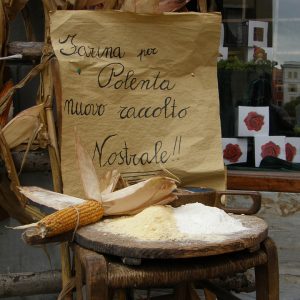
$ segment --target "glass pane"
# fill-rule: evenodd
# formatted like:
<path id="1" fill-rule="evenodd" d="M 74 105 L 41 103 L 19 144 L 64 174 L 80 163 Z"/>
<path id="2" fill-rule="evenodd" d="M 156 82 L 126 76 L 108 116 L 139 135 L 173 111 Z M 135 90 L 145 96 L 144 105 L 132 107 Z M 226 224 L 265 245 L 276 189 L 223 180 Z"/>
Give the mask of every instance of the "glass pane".
<path id="1" fill-rule="evenodd" d="M 222 11 L 223 23 L 220 47 L 220 55 L 218 63 L 218 73 L 221 119 L 222 129 L 224 162 L 231 167 L 242 167 L 264 169 L 300 170 L 300 117 L 300 40 L 299 36 L 300 20 L 300 0 L 267 0 L 261 1 L 239 0 L 223 0 Z"/>

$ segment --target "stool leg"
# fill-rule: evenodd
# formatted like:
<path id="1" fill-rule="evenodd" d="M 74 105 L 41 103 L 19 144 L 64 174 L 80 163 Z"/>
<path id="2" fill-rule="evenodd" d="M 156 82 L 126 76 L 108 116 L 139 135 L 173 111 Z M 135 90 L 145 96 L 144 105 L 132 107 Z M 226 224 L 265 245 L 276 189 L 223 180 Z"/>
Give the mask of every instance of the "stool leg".
<path id="1" fill-rule="evenodd" d="M 217 299 L 215 294 L 213 293 L 209 290 L 205 288 L 204 289 L 205 300 L 215 300 Z"/>
<path id="2" fill-rule="evenodd" d="M 85 256 L 85 265 L 86 287 L 86 292 L 87 300 L 109 300 L 109 293 L 107 283 L 107 264 L 106 260 L 103 255 L 97 254 L 93 254 Z"/>
<path id="3" fill-rule="evenodd" d="M 181 283 L 174 288 L 174 299 L 177 300 L 201 300 L 200 296 L 197 293 L 193 284 L 191 283 Z"/>
<path id="4" fill-rule="evenodd" d="M 279 300 L 279 273 L 278 260 L 277 249 L 275 244 L 269 237 L 262 243 L 262 247 L 267 255 L 267 263 L 263 265 L 255 267 L 256 296 L 256 300 Z"/>
<path id="5" fill-rule="evenodd" d="M 81 264 L 78 252 L 76 250 L 78 249 L 75 249 L 74 261 L 75 265 L 75 273 L 76 291 L 76 300 L 83 300 L 82 287 L 83 286 L 82 269 Z"/>

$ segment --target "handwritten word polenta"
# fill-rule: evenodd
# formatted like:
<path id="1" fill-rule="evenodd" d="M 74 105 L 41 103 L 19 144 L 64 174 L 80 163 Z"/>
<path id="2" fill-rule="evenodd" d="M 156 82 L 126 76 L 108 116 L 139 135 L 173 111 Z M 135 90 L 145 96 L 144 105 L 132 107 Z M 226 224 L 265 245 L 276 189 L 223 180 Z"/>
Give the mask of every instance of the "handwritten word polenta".
<path id="1" fill-rule="evenodd" d="M 102 116 L 105 112 L 105 110 L 106 104 L 96 103 L 82 103 L 84 102 L 73 100 L 72 98 L 70 99 L 65 100 L 64 107 L 64 111 L 69 115 L 86 116 L 90 115 L 95 116 Z"/>
<path id="2" fill-rule="evenodd" d="M 164 164 L 168 162 L 171 158 L 180 155 L 181 144 L 182 136 L 176 136 L 174 143 L 165 143 L 161 140 L 154 141 L 152 149 L 148 151 L 136 153 L 134 152 L 135 150 L 129 147 L 126 141 L 124 141 L 119 150 L 112 152 L 106 149 L 111 149 L 110 143 L 114 144 L 116 140 L 119 141 L 120 137 L 116 134 L 111 134 L 104 139 L 101 143 L 96 142 L 94 149 L 93 160 L 97 159 L 100 167 L 109 166 L 116 164 L 119 165 L 135 166 L 140 165 L 145 165 L 154 163 L 157 164 Z"/>
<path id="3" fill-rule="evenodd" d="M 163 104 L 160 106 L 145 106 L 138 108 L 134 106 L 120 106 L 119 115 L 120 119 L 127 119 L 134 118 L 132 119 L 141 118 L 155 118 L 162 117 L 167 119 L 170 118 L 177 118 L 181 119 L 186 117 L 190 106 L 179 108 L 178 107 L 175 100 L 170 97 L 166 97 Z"/>
<path id="4" fill-rule="evenodd" d="M 162 90 L 162 91 L 174 89 L 175 83 L 171 84 L 170 80 L 162 78 L 159 70 L 153 76 L 146 78 L 137 78 L 133 69 L 126 70 L 122 63 L 110 63 L 100 68 L 98 75 L 98 84 L 100 88 L 109 88 L 131 90 Z"/>
<path id="5" fill-rule="evenodd" d="M 75 38 L 76 38 L 77 34 L 69 34 L 65 37 L 59 39 L 59 44 L 63 45 L 64 48 L 61 48 L 60 51 L 61 54 L 67 56 L 77 55 L 81 57 L 94 58 L 122 58 L 125 56 L 125 52 L 119 47 L 105 46 L 106 47 L 94 46 L 84 45 L 78 44 L 78 43 Z"/>

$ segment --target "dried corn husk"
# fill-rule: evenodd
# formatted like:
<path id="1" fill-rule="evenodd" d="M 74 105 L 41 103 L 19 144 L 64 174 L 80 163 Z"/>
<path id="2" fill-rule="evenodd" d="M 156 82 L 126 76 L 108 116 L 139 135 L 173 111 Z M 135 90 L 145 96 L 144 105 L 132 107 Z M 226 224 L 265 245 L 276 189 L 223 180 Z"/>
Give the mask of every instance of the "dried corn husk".
<path id="1" fill-rule="evenodd" d="M 83 185 L 85 196 L 89 199 L 94 199 L 98 200 L 101 199 L 101 195 L 104 195 L 112 192 L 116 189 L 117 185 L 119 189 L 128 186 L 121 177 L 120 171 L 116 170 L 110 170 L 104 173 L 105 174 L 98 179 L 97 175 L 92 161 L 89 155 L 83 146 L 78 135 L 75 129 L 75 142 L 77 161 L 79 168 L 81 177 L 81 181 Z"/>
<path id="2" fill-rule="evenodd" d="M 0 6 L 0 26 L 1 24 L 0 31 L 0 55 L 2 56 L 4 55 L 4 51 L 2 51 L 6 48 L 4 46 L 6 41 L 7 35 L 7 28 L 6 17 L 3 4 L 3 1 L 1 1 Z"/>
<path id="3" fill-rule="evenodd" d="M 36 232 L 34 233 L 42 238 L 55 236 L 81 227 L 82 226 L 94 223 L 100 220 L 103 216 L 104 211 L 101 203 L 93 200 L 86 200 L 81 204 L 62 209 L 41 219 L 39 222 L 31 224 L 17 227 L 19 229 L 23 229 L 30 228 Z"/>
<path id="4" fill-rule="evenodd" d="M 29 10 L 27 6 L 25 6 L 23 10 L 21 12 L 24 25 L 25 33 L 26 33 L 26 37 L 27 41 L 36 41 L 36 37 L 33 28 L 32 20 L 30 17 Z"/>
<path id="5" fill-rule="evenodd" d="M 4 127 L 7 123 L 10 110 L 12 102 L 12 97 L 7 98 L 5 102 L 2 103 L 2 99 L 3 97 L 7 92 L 13 86 L 13 82 L 10 80 L 3 85 L 3 87 L 0 92 L 0 123 L 1 127 Z"/>
<path id="6" fill-rule="evenodd" d="M 62 0 L 56 0 L 54 1 L 56 6 L 57 6 L 57 9 L 65 10 L 69 7 L 70 1 Z"/>
<path id="7" fill-rule="evenodd" d="M 199 9 L 201 13 L 206 13 L 207 11 L 207 1 L 205 0 L 199 0 L 198 3 Z"/>
<path id="8" fill-rule="evenodd" d="M 136 213 L 151 205 L 158 204 L 166 204 L 176 199 L 172 191 L 176 189 L 175 181 L 167 177 L 154 177 L 136 184 L 111 193 L 101 194 L 100 188 L 95 169 L 91 159 L 86 151 L 80 142 L 80 139 L 75 129 L 75 142 L 77 158 L 84 188 L 87 198 L 93 200 L 98 200 L 104 210 L 104 215 L 109 215 L 132 214 Z M 35 187 L 22 187 L 19 191 L 33 201 L 42 205 L 56 209 L 65 211 L 69 206 L 76 207 L 85 204 L 85 200 L 53 192 Z M 60 224 L 58 228 L 68 228 L 63 230 L 71 230 L 76 228 L 74 227 L 70 228 L 70 224 L 69 219 L 63 219 L 66 217 L 74 220 L 74 211 L 68 210 L 68 214 L 60 214 L 56 213 L 49 216 L 51 222 L 47 226 L 47 230 L 41 230 L 39 223 L 33 224 L 34 228 L 38 230 L 39 235 L 48 236 L 50 232 L 53 235 L 64 232 L 56 230 L 56 222 Z M 106 174 L 102 180 L 105 191 L 113 190 L 119 180 L 120 176 L 118 171 L 112 171 Z M 99 218 L 99 212 L 96 208 L 90 220 L 94 222 L 95 218 Z M 22 230 L 25 227 L 17 227 Z M 74 221 L 70 222 L 75 226 Z M 66 227 L 61 226 L 65 223 Z"/>
<path id="9" fill-rule="evenodd" d="M 14 19 L 17 15 L 25 6 L 27 4 L 28 0 L 5 0 L 5 8 L 8 18 L 10 21 Z"/>
<path id="10" fill-rule="evenodd" d="M 149 179 L 127 187 L 125 188 L 106 195 L 102 195 L 102 199 L 105 210 L 105 215 L 111 215 L 132 214 L 142 210 L 147 207 L 155 204 L 162 203 L 166 204 L 171 202 L 177 198 L 172 192 L 176 189 L 176 185 L 174 180 L 167 177 L 154 177 Z"/>
<path id="11" fill-rule="evenodd" d="M 159 7 L 159 0 L 151 0 L 147 1 L 141 0 L 125 0 L 123 3 L 122 8 L 120 8 L 124 11 L 139 13 L 158 13 L 160 12 Z"/>
<path id="12" fill-rule="evenodd" d="M 0 4 L 0 57 L 6 56 L 6 51 L 7 33 L 7 21 L 4 9 L 3 1 L 1 1 Z M 3 72 L 5 63 L 4 61 L 0 61 L 0 88 L 2 87 L 3 81 Z"/>
<path id="13" fill-rule="evenodd" d="M 0 130 L 0 151 L 1 157 L 5 164 L 6 169 L 8 176 L 11 181 L 11 185 L 10 186 L 11 190 L 15 193 L 18 199 L 22 205 L 25 205 L 26 201 L 25 197 L 18 191 L 16 187 L 20 185 L 20 182 L 16 171 L 14 162 L 9 148 L 3 134 L 2 130 Z"/>
<path id="14" fill-rule="evenodd" d="M 105 9 L 103 10 L 111 9 L 115 9 L 118 2 L 117 0 L 76 0 L 74 4 L 74 8 L 77 9 Z"/>
<path id="15" fill-rule="evenodd" d="M 23 111 L 14 118 L 2 129 L 4 137 L 10 149 L 11 149 L 21 144 L 32 140 L 32 136 L 34 135 L 41 124 L 39 119 L 39 115 L 43 108 L 43 103 L 32 107 Z"/>
<path id="16" fill-rule="evenodd" d="M 100 200 L 101 198 L 101 192 L 99 183 L 95 168 L 91 159 L 87 152 L 80 142 L 80 139 L 75 129 L 75 145 L 76 149 L 77 161 L 79 168 L 81 177 L 81 181 L 83 185 L 84 192 L 87 199 Z"/>
<path id="17" fill-rule="evenodd" d="M 109 170 L 102 176 L 101 176 L 99 181 L 101 189 L 101 194 L 103 195 L 108 194 L 114 191 L 115 191 L 116 188 L 120 180 L 121 175 L 119 171 L 117 170 Z M 125 186 L 121 187 L 124 188 Z"/>
<path id="18" fill-rule="evenodd" d="M 167 204 L 176 199 L 176 196 L 172 193 L 176 186 L 172 179 L 161 177 L 155 177 L 139 183 L 125 188 L 121 190 L 102 196 L 103 202 L 99 201 L 92 201 L 99 203 L 99 208 L 94 202 L 92 210 L 88 209 L 90 217 L 79 223 L 74 221 L 76 218 L 76 209 L 82 208 L 86 209 L 86 202 L 92 202 L 77 198 L 36 187 L 21 187 L 20 192 L 27 197 L 38 204 L 53 208 L 59 211 L 46 217 L 46 220 L 42 219 L 40 222 L 23 226 L 16 227 L 15 229 L 24 229 L 34 227 L 38 235 L 42 237 L 51 236 L 71 230 L 75 230 L 77 225 L 81 226 L 96 222 L 104 215 L 134 214 L 153 204 Z M 75 208 L 75 210 L 69 208 Z"/>
<path id="19" fill-rule="evenodd" d="M 28 198 L 32 201 L 40 205 L 50 207 L 48 208 L 53 208 L 55 210 L 60 210 L 71 206 L 80 204 L 84 203 L 85 200 L 67 195 L 47 190 L 39 187 L 31 186 L 22 186 L 24 187 L 19 187 L 19 191 Z"/>
<path id="20" fill-rule="evenodd" d="M 160 0 L 159 6 L 159 10 L 162 12 L 173 12 L 181 10 L 190 0 Z"/>
<path id="21" fill-rule="evenodd" d="M 23 87 L 45 68 L 53 57 L 54 56 L 49 56 L 39 64 L 34 67 L 21 81 L 8 90 L 6 94 L 2 97 L 1 102 L 3 103 L 13 95 L 17 89 L 19 89 Z"/>
<path id="22" fill-rule="evenodd" d="M 165 177 L 154 177 L 149 179 L 127 187 L 109 194 L 102 196 L 102 203 L 105 211 L 104 214 L 109 215 L 130 214 L 134 211 L 141 210 L 151 205 L 164 203 L 166 204 L 176 199 L 176 196 L 172 193 L 176 188 L 175 180 Z M 75 197 L 51 191 L 39 187 L 29 186 L 27 187 L 19 187 L 20 192 L 32 201 L 41 205 L 49 207 L 58 210 L 74 205 L 82 204 L 85 200 Z M 100 199 L 97 200 L 101 203 Z"/>

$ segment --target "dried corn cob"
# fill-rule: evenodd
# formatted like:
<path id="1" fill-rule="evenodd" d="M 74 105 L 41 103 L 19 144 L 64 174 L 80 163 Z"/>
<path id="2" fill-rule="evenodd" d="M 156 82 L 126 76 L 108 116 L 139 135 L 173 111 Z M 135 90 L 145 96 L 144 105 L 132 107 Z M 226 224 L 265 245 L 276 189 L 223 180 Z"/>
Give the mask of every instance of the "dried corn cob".
<path id="1" fill-rule="evenodd" d="M 72 230 L 76 229 L 78 227 L 82 226 L 96 222 L 101 219 L 104 213 L 104 210 L 101 203 L 97 201 L 91 200 L 87 200 L 85 203 L 67 208 L 64 209 L 47 216 L 38 222 L 38 226 L 40 227 L 42 235 L 49 236 L 47 237 L 53 236 Z"/>
<path id="2" fill-rule="evenodd" d="M 82 204 L 71 206 L 66 208 L 55 212 L 45 217 L 36 223 L 17 227 L 19 229 L 32 228 L 34 231 L 34 233 L 42 238 L 46 237 L 50 237 L 64 233 L 69 231 L 74 230 L 82 226 L 97 222 L 103 217 L 104 211 L 102 204 L 100 202 L 93 200 L 87 200 Z"/>

